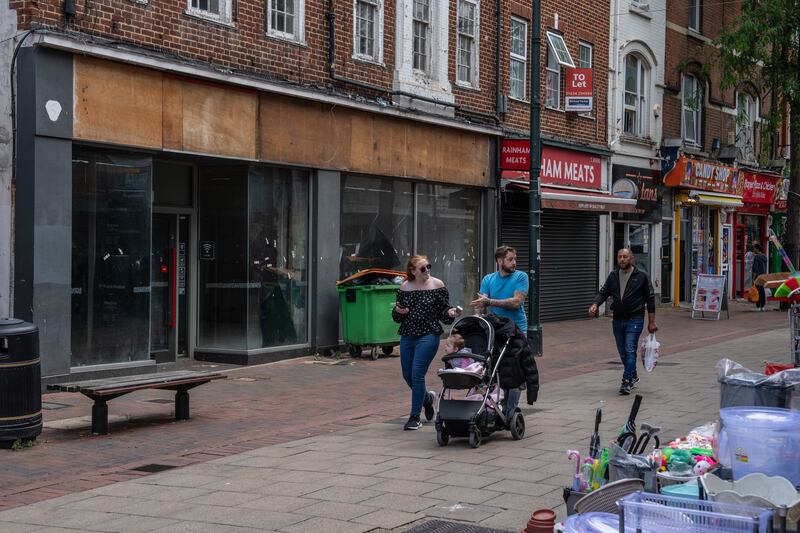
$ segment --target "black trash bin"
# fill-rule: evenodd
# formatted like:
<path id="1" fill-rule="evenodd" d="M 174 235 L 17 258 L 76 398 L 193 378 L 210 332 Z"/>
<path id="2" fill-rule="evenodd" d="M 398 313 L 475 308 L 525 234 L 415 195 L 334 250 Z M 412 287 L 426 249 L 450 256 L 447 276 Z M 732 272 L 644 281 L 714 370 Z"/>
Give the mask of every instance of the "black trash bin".
<path id="1" fill-rule="evenodd" d="M 726 376 L 718 379 L 720 386 L 720 408 L 733 407 L 766 407 L 789 408 L 794 385 L 776 377 L 771 378 L 763 374 L 752 372 L 742 372 L 737 374 Z"/>
<path id="2" fill-rule="evenodd" d="M 20 439 L 33 439 L 42 432 L 41 389 L 41 369 L 40 365 L 38 328 L 34 325 L 15 318 L 0 318 L 0 441 L 14 441 Z"/>

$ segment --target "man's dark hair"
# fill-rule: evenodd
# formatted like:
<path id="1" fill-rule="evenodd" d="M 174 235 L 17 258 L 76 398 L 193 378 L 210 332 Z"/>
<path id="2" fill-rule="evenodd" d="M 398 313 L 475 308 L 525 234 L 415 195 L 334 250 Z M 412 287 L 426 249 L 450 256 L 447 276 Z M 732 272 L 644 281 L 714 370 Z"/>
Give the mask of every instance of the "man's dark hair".
<path id="1" fill-rule="evenodd" d="M 512 253 L 516 254 L 517 253 L 516 249 L 510 246 L 504 245 L 500 245 L 495 251 L 495 260 L 504 259 L 508 253 Z"/>
<path id="2" fill-rule="evenodd" d="M 755 251 L 762 252 L 763 250 L 762 246 L 758 243 L 755 243 L 753 246 L 753 250 Z"/>

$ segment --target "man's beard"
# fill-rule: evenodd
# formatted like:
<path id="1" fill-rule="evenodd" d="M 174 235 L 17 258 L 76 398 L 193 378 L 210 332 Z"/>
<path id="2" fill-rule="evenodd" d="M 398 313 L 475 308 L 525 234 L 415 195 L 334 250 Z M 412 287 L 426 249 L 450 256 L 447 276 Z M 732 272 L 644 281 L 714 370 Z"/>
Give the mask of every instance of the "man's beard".
<path id="1" fill-rule="evenodd" d="M 515 267 L 510 268 L 510 269 L 504 265 L 501 265 L 501 271 L 508 274 L 512 273 L 515 271 Z"/>

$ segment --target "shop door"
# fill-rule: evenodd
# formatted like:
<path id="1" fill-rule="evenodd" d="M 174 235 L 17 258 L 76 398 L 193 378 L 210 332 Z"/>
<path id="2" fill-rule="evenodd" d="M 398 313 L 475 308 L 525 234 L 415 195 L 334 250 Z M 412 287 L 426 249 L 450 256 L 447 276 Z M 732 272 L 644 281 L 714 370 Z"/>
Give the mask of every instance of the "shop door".
<path id="1" fill-rule="evenodd" d="M 152 226 L 151 285 L 151 358 L 160 363 L 174 361 L 179 356 L 188 356 L 188 317 L 189 255 L 189 240 L 190 216 L 185 214 L 163 213 L 154 212 Z"/>
<path id="2" fill-rule="evenodd" d="M 661 285 L 661 302 L 670 302 L 672 299 L 673 268 L 671 243 L 672 239 L 672 220 L 662 220 L 662 233 L 660 249 Z"/>
<path id="3" fill-rule="evenodd" d="M 634 255 L 637 268 L 650 276 L 651 262 L 650 224 L 614 223 L 614 262 L 616 265 L 616 254 L 618 250 L 624 247 L 629 248 Z"/>

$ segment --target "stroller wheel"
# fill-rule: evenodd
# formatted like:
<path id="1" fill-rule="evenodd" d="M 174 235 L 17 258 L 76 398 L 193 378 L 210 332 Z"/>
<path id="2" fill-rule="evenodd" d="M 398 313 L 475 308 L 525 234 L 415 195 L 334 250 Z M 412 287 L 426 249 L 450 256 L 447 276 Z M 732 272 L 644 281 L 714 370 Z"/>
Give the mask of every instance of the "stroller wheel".
<path id="1" fill-rule="evenodd" d="M 437 436 L 437 443 L 443 447 L 448 445 L 450 436 L 446 429 L 442 428 L 443 429 L 437 429 L 436 438 Z"/>
<path id="2" fill-rule="evenodd" d="M 474 430 L 470 431 L 469 436 L 469 443 L 472 448 L 478 448 L 481 444 L 481 433 L 479 429 L 475 428 Z"/>
<path id="3" fill-rule="evenodd" d="M 521 412 L 515 412 L 512 416 L 510 423 L 510 429 L 513 440 L 519 440 L 523 438 L 525 433 L 525 421 L 523 416 Z"/>
<path id="4" fill-rule="evenodd" d="M 372 347 L 370 355 L 372 360 L 378 360 L 379 358 L 379 351 L 377 346 L 373 346 L 375 347 Z"/>

